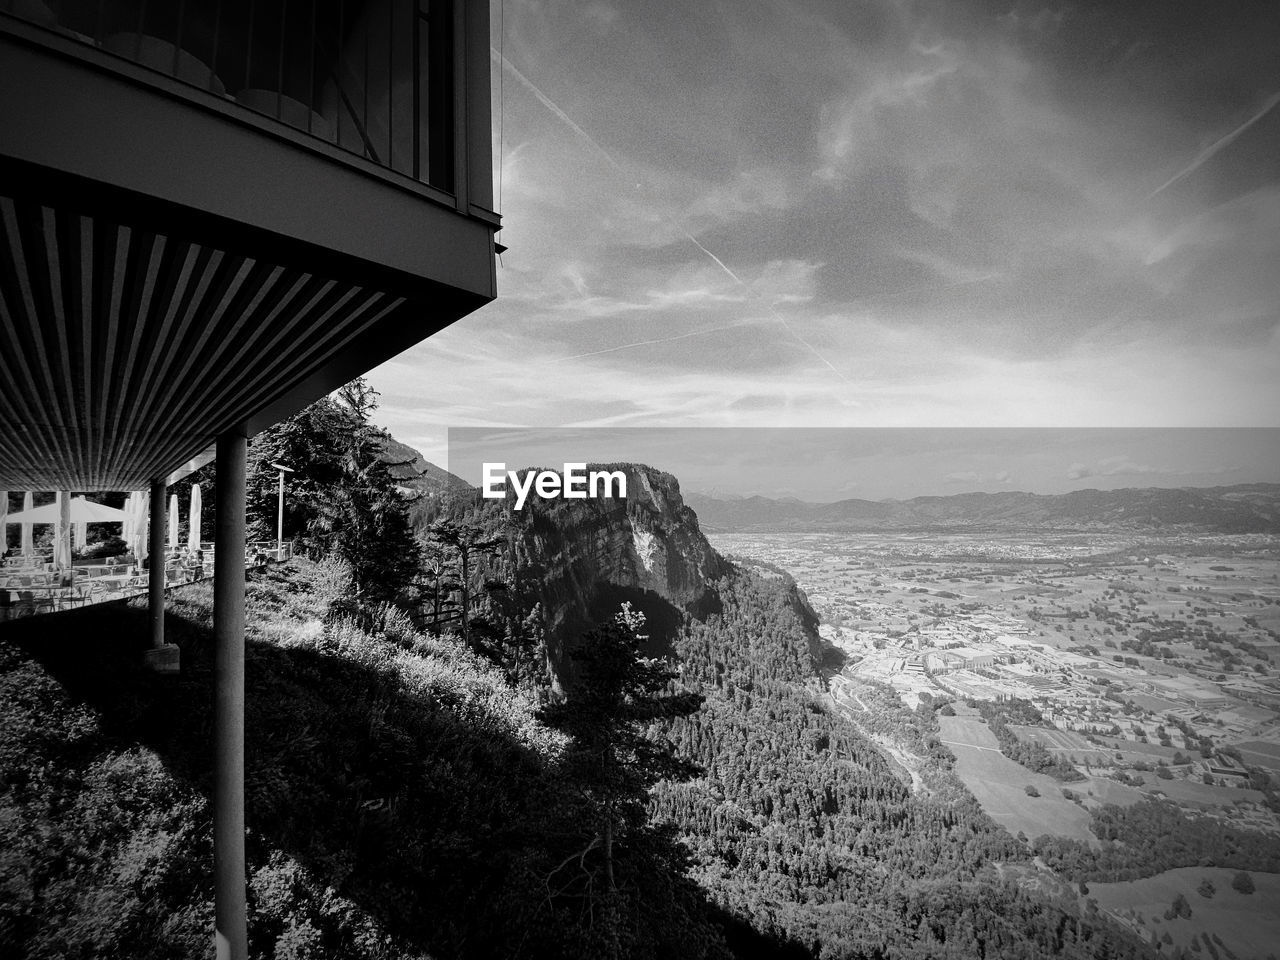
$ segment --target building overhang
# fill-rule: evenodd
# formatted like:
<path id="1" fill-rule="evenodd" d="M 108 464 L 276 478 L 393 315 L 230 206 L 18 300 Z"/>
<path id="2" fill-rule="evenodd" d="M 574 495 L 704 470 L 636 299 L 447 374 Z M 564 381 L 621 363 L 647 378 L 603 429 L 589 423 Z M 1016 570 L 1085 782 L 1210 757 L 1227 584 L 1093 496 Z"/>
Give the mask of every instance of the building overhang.
<path id="1" fill-rule="evenodd" d="M 484 124 L 483 139 L 463 128 L 460 189 L 448 195 L 205 92 L 77 42 L 0 15 L 0 61 L 21 83 L 0 84 L 0 489 L 137 489 L 197 458 L 221 432 L 250 436 L 495 298 L 493 234 L 499 219 L 484 206 L 489 175 L 487 57 L 473 117 Z M 479 17 L 458 51 L 479 48 Z M 474 49 L 458 77 L 479 76 Z"/>

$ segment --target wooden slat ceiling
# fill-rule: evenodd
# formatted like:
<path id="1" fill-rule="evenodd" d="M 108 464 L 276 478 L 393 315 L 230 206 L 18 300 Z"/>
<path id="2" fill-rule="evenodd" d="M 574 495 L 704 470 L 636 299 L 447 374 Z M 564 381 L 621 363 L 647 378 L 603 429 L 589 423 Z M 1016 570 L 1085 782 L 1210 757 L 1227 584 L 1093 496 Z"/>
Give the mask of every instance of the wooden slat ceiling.
<path id="1" fill-rule="evenodd" d="M 0 489 L 135 490 L 206 448 L 217 434 L 240 423 L 316 371 L 350 342 L 406 302 L 400 297 L 172 236 L 124 225 L 70 208 L 0 194 Z"/>

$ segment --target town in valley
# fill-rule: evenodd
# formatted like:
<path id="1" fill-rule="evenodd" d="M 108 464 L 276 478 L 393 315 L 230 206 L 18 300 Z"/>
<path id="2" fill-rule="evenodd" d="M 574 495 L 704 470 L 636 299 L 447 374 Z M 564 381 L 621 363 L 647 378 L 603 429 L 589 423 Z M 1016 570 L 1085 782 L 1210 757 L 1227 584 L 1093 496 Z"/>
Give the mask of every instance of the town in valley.
<path id="1" fill-rule="evenodd" d="M 864 694 L 870 686 L 888 684 L 908 707 L 945 701 L 938 718 L 942 741 L 956 757 L 954 771 L 991 817 L 1027 842 L 1048 834 L 1098 845 L 1090 827 L 1094 810 L 1162 797 L 1189 814 L 1269 835 L 1280 835 L 1280 816 L 1264 790 L 1280 778 L 1280 539 L 1266 534 L 1158 534 L 1094 531 L 940 531 L 713 533 L 709 538 L 723 554 L 755 564 L 762 572 L 793 577 L 822 621 L 819 629 L 831 652 L 827 691 L 834 708 L 856 724 L 869 719 Z M 1205 883 L 1211 864 L 1133 882 L 1091 884 L 1097 906 L 1144 936 L 1172 931 L 1174 943 L 1219 935 L 1242 956 L 1265 956 L 1280 936 L 1276 918 L 1220 881 L 1214 902 L 1198 896 L 1195 922 L 1172 923 L 1162 916 L 1172 898 Z M 915 759 L 899 745 L 876 736 L 886 753 L 910 773 Z"/>

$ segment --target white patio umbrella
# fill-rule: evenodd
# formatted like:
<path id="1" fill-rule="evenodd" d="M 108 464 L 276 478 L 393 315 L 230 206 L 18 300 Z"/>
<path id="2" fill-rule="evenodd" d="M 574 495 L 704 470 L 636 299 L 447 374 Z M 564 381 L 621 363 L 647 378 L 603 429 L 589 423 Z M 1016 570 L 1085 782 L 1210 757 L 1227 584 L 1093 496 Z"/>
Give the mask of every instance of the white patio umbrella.
<path id="1" fill-rule="evenodd" d="M 28 513 L 33 509 L 33 494 L 29 491 L 25 493 L 23 510 L 20 514 L 14 515 L 14 522 L 21 522 L 21 552 L 24 557 L 30 557 L 34 555 L 33 523 L 16 519 L 23 514 Z"/>
<path id="2" fill-rule="evenodd" d="M 126 517 L 125 511 L 88 500 L 82 496 L 69 499 L 69 523 L 123 523 Z M 9 515 L 9 523 L 38 524 L 58 524 L 61 513 L 61 504 L 59 498 L 52 503 L 39 507 L 30 507 L 30 494 L 28 494 L 25 508 L 20 512 Z"/>
<path id="3" fill-rule="evenodd" d="M 53 557 L 54 566 L 60 570 L 69 570 L 71 566 L 71 538 L 72 534 L 71 509 L 71 497 L 69 492 L 58 491 L 55 495 L 55 505 L 57 509 L 57 518 L 55 524 L 55 531 Z"/>
<path id="4" fill-rule="evenodd" d="M 73 549 L 83 549 L 87 543 L 87 523 L 83 522 L 74 522 L 72 525 L 72 545 Z"/>
<path id="5" fill-rule="evenodd" d="M 135 491 L 130 497 L 130 502 L 132 506 L 132 532 L 130 541 L 135 560 L 139 565 L 147 558 L 149 542 L 148 538 L 149 520 L 149 491 Z"/>
<path id="6" fill-rule="evenodd" d="M 56 492 L 54 502 L 40 507 L 32 507 L 32 497 L 29 492 L 24 499 L 24 510 L 8 515 L 8 522 L 22 524 L 22 550 L 24 555 L 31 556 L 34 552 L 32 527 L 36 524 L 47 524 L 55 526 L 54 549 L 54 561 L 65 568 L 70 566 L 71 535 L 73 527 L 91 523 L 123 523 L 126 517 L 124 511 L 91 501 L 83 497 L 70 497 L 69 493 Z"/>
<path id="7" fill-rule="evenodd" d="M 200 484 L 196 483 L 192 486 L 190 503 L 188 548 L 190 553 L 194 554 L 200 549 L 201 535 L 201 520 L 202 498 Z"/>
<path id="8" fill-rule="evenodd" d="M 168 528 L 168 551 L 172 554 L 178 552 L 180 548 L 179 537 L 179 510 L 177 494 L 172 494 L 169 503 Z"/>
<path id="9" fill-rule="evenodd" d="M 126 498 L 123 510 L 125 514 L 125 518 L 122 525 L 121 539 L 124 540 L 127 546 L 131 546 L 136 530 L 136 524 L 134 512 L 135 505 L 134 498 L 134 494 L 130 493 Z"/>

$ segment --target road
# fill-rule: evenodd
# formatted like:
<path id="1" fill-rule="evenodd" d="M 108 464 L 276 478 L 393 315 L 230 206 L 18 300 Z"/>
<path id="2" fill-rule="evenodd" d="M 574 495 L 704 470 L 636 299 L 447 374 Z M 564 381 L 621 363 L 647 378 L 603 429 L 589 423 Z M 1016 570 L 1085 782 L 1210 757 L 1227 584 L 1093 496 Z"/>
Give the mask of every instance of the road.
<path id="1" fill-rule="evenodd" d="M 918 770 L 922 760 L 904 749 L 885 736 L 869 730 L 860 723 L 857 716 L 857 712 L 870 713 L 870 710 L 857 694 L 851 693 L 841 696 L 833 691 L 829 695 L 839 715 L 847 719 L 856 726 L 861 734 L 876 745 L 883 752 L 907 772 L 910 778 L 912 793 L 923 792 L 924 784 Z M 859 708 L 856 712 L 849 704 L 850 699 L 857 703 Z M 840 687 L 848 688 L 843 683 Z"/>

